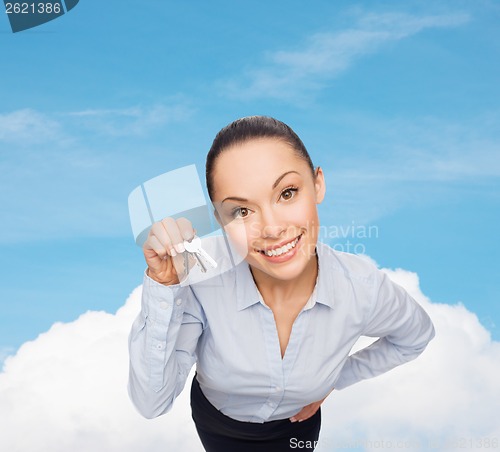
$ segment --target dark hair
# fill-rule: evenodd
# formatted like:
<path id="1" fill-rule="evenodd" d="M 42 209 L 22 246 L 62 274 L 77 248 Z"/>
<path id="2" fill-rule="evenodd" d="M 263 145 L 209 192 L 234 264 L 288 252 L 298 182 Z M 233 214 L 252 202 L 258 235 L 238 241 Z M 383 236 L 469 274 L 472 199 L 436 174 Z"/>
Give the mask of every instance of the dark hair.
<path id="1" fill-rule="evenodd" d="M 299 157 L 306 161 L 314 177 L 314 166 L 307 150 L 303 143 L 296 133 L 286 124 L 276 119 L 265 116 L 249 116 L 237 120 L 231 123 L 218 132 L 207 155 L 206 162 L 206 180 L 208 193 L 211 199 L 213 199 L 213 180 L 212 176 L 215 163 L 217 159 L 223 151 L 234 145 L 243 143 L 252 139 L 259 138 L 275 138 L 283 141 L 290 145 Z"/>

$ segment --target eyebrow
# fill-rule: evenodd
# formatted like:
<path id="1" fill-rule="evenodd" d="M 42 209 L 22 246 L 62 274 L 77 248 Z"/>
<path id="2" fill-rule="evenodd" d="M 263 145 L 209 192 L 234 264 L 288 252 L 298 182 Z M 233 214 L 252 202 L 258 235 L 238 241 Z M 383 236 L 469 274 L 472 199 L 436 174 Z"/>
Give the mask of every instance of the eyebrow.
<path id="1" fill-rule="evenodd" d="M 284 173 L 276 179 L 272 186 L 273 191 L 278 185 L 283 178 L 289 174 L 294 173 L 301 175 L 296 171 L 292 170 Z M 248 202 L 248 200 L 244 198 L 238 197 L 226 197 L 222 202 L 221 200 L 221 204 L 229 200 L 241 202 Z"/>

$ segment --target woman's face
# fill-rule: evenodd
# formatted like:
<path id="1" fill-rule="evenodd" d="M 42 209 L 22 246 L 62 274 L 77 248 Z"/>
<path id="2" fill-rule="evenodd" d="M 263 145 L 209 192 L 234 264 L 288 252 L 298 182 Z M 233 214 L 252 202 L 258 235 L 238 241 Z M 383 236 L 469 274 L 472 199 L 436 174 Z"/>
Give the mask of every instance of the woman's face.
<path id="1" fill-rule="evenodd" d="M 299 157 L 290 145 L 280 140 L 271 138 L 253 139 L 231 147 L 222 152 L 216 161 L 213 174 L 213 200 L 219 221 L 240 253 L 253 268 L 279 280 L 292 280 L 303 272 L 314 255 L 318 236 L 319 222 L 316 205 L 322 201 L 325 193 L 325 185 L 322 171 L 318 167 L 316 179 L 312 174 L 307 162 Z"/>

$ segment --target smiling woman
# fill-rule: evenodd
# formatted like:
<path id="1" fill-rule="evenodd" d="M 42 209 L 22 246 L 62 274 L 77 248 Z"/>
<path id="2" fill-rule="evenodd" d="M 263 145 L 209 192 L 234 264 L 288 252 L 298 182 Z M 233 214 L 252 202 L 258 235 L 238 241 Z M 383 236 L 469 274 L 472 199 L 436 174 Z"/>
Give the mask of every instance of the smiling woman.
<path id="1" fill-rule="evenodd" d="M 196 374 L 191 387 L 192 416 L 202 443 L 207 451 L 290 451 L 299 443 L 305 445 L 304 450 L 314 450 L 318 442 L 321 423 L 321 403 L 334 389 L 342 389 L 364 379 L 376 376 L 418 356 L 434 336 L 433 324 L 423 309 L 402 289 L 371 264 L 355 255 L 338 252 L 318 241 L 319 223 L 317 205 L 322 202 L 326 189 L 322 169 L 314 167 L 303 143 L 288 126 L 272 118 L 256 116 L 238 120 L 219 131 L 207 156 L 207 185 L 217 219 L 237 251 L 244 259 L 230 270 L 214 278 L 189 285 L 181 284 L 175 261 L 185 250 L 182 242 L 194 238 L 194 226 L 188 220 L 167 218 L 153 225 L 143 248 L 148 267 L 144 276 L 142 307 L 129 336 L 130 362 L 129 393 L 137 409 L 147 418 L 167 413 L 184 387 L 191 368 L 196 362 Z M 380 338 L 370 346 L 349 356 L 351 349 L 361 335 Z"/>
<path id="2" fill-rule="evenodd" d="M 303 285 L 297 278 L 304 274 L 316 278 L 316 262 L 311 257 L 317 242 L 319 221 L 316 205 L 322 201 L 325 193 L 325 186 L 323 174 L 320 168 L 312 173 L 306 161 L 295 153 L 288 143 L 271 137 L 255 139 L 231 146 L 217 160 L 213 175 L 215 182 L 211 196 L 216 209 L 219 220 L 230 237 L 252 268 L 254 278 L 259 279 L 269 276 L 278 281 L 287 281 L 287 284 Z"/>

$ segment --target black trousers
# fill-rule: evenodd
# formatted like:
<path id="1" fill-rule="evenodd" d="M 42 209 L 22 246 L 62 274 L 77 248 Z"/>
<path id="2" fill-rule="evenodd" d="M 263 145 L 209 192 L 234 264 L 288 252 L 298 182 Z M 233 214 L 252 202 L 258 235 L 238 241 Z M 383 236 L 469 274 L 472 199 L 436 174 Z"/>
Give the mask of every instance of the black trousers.
<path id="1" fill-rule="evenodd" d="M 191 400 L 192 416 L 201 441 L 207 452 L 288 452 L 294 450 L 313 451 L 318 440 L 321 424 L 321 408 L 310 418 L 301 422 L 292 422 L 288 419 L 278 420 L 262 423 L 244 422 L 233 419 L 223 414 L 210 403 L 201 390 L 195 375 L 192 382 L 191 393 Z"/>

